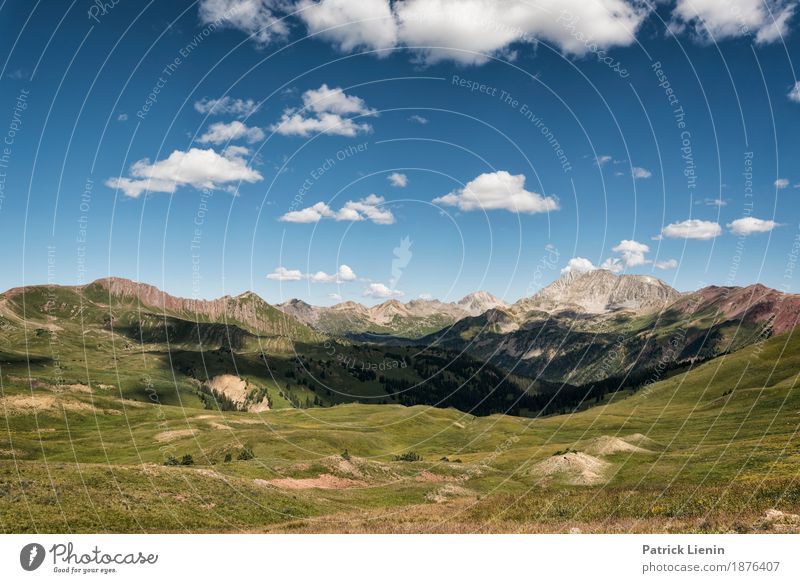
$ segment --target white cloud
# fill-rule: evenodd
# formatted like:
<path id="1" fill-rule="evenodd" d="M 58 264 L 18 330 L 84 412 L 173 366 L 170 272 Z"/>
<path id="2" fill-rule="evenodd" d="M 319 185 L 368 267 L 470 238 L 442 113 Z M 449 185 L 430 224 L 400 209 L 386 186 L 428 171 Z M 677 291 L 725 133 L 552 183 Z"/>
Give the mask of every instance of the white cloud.
<path id="1" fill-rule="evenodd" d="M 788 187 L 789 185 L 789 180 L 784 178 L 780 178 L 775 180 L 774 185 L 777 189 L 784 189 Z"/>
<path id="2" fill-rule="evenodd" d="M 502 2 L 491 0 L 407 0 L 394 4 L 400 41 L 411 47 L 433 47 L 412 49 L 428 64 L 450 59 L 463 64 L 481 64 L 488 60 L 487 56 L 508 54 L 510 44 L 517 42 L 531 43 L 541 40 L 554 44 L 565 53 L 580 55 L 587 53 L 589 44 L 601 48 L 632 44 L 635 33 L 647 14 L 645 9 L 622 0 L 539 0 L 532 2 L 525 0 L 509 0 Z"/>
<path id="3" fill-rule="evenodd" d="M 446 195 L 434 199 L 432 203 L 455 206 L 464 211 L 470 211 L 479 209 L 488 210 L 502 209 L 518 213 L 538 213 L 559 210 L 558 200 L 553 197 L 547 197 L 537 193 L 525 190 L 525 175 L 512 175 L 506 171 L 499 171 L 491 173 L 483 173 L 471 181 L 462 189 L 457 189 Z"/>
<path id="4" fill-rule="evenodd" d="M 783 0 L 727 0 L 723 2 L 716 0 L 678 0 L 673 12 L 673 18 L 678 29 L 689 28 L 699 39 L 709 42 L 717 42 L 721 40 L 755 34 L 757 43 L 764 44 L 776 41 L 787 32 L 787 24 L 795 9 L 796 3 Z"/>
<path id="5" fill-rule="evenodd" d="M 661 236 L 671 238 L 695 239 L 706 240 L 714 238 L 722 234 L 721 226 L 716 222 L 692 219 L 682 221 L 670 224 L 662 229 Z"/>
<path id="6" fill-rule="evenodd" d="M 306 136 L 317 133 L 324 133 L 352 137 L 360 133 L 368 133 L 373 129 L 369 124 L 356 122 L 350 116 L 370 116 L 377 115 L 376 111 L 367 107 L 363 99 L 356 96 L 346 95 L 341 88 L 329 88 L 326 83 L 315 89 L 306 90 L 303 95 L 303 108 L 289 108 L 285 109 L 280 120 L 271 126 L 272 130 L 282 135 L 291 135 Z"/>
<path id="7" fill-rule="evenodd" d="M 511 58 L 515 55 L 509 46 L 515 43 L 533 44 L 540 40 L 551 43 L 567 54 L 584 55 L 589 51 L 629 45 L 634 42 L 636 32 L 649 12 L 642 3 L 625 0 L 516 0 L 408 0 L 399 3 L 386 0 L 325 0 L 321 2 L 301 0 L 296 4 L 282 0 L 202 0 L 201 19 L 206 23 L 236 5 L 241 5 L 241 13 L 227 19 L 223 24 L 244 30 L 260 43 L 287 36 L 288 27 L 276 17 L 299 7 L 298 16 L 310 33 L 329 42 L 342 51 L 380 50 L 405 46 L 420 60 L 428 64 L 448 60 L 464 64 L 480 64 L 486 62 L 491 54 Z"/>
<path id="8" fill-rule="evenodd" d="M 395 172 L 387 176 L 387 178 L 392 186 L 400 188 L 406 187 L 408 183 L 408 179 L 406 175 L 401 173 Z"/>
<path id="9" fill-rule="evenodd" d="M 336 293 L 329 293 L 328 296 L 331 299 L 338 302 L 341 302 L 343 298 L 340 294 Z"/>
<path id="10" fill-rule="evenodd" d="M 358 221 L 369 220 L 376 224 L 388 225 L 394 223 L 394 216 L 388 208 L 381 208 L 385 201 L 383 197 L 372 194 L 358 201 L 348 201 L 337 211 L 332 210 L 329 205 L 323 202 L 316 203 L 312 206 L 296 211 L 291 211 L 283 215 L 280 220 L 285 222 L 304 223 L 314 223 L 324 219 L 333 219 L 337 221 Z"/>
<path id="11" fill-rule="evenodd" d="M 758 31 L 756 35 L 756 42 L 759 44 L 767 44 L 778 41 L 789 34 L 788 26 L 788 22 L 794 14 L 796 7 L 795 3 L 785 7 L 777 14 L 773 13 L 767 17 L 767 21 Z"/>
<path id="12" fill-rule="evenodd" d="M 319 271 L 313 274 L 308 275 L 309 280 L 315 283 L 342 283 L 356 280 L 357 276 L 349 266 L 342 264 L 336 273 L 332 274 L 328 274 L 322 271 Z"/>
<path id="13" fill-rule="evenodd" d="M 648 170 L 644 168 L 640 167 L 632 167 L 632 176 L 636 179 L 646 179 L 651 177 L 652 173 Z"/>
<path id="14" fill-rule="evenodd" d="M 286 22 L 280 19 L 280 11 L 287 6 L 285 0 L 200 0 L 199 9 L 200 22 L 204 24 L 237 29 L 251 36 L 253 40 L 260 44 L 265 44 L 277 39 L 283 39 L 288 35 L 289 29 Z"/>
<path id="15" fill-rule="evenodd" d="M 405 295 L 402 291 L 390 288 L 382 283 L 371 283 L 363 292 L 364 297 L 382 298 L 401 297 Z"/>
<path id="16" fill-rule="evenodd" d="M 429 293 L 425 292 L 424 293 L 420 293 L 418 297 L 422 300 L 428 301 L 433 299 L 433 295 Z"/>
<path id="17" fill-rule="evenodd" d="M 674 269 L 678 267 L 678 261 L 674 259 L 670 259 L 665 261 L 657 261 L 653 264 L 656 268 L 664 270 Z"/>
<path id="18" fill-rule="evenodd" d="M 648 245 L 632 240 L 623 240 L 611 250 L 620 256 L 615 257 L 609 257 L 600 265 L 600 269 L 606 269 L 614 273 L 619 273 L 627 268 L 640 266 L 649 264 L 653 262 L 645 257 L 650 250 Z"/>
<path id="19" fill-rule="evenodd" d="M 304 278 L 304 276 L 300 270 L 290 270 L 280 266 L 275 269 L 272 273 L 267 274 L 266 278 L 270 280 L 281 281 L 298 281 Z"/>
<path id="20" fill-rule="evenodd" d="M 302 97 L 305 110 L 313 111 L 317 113 L 332 113 L 340 115 L 372 115 L 377 114 L 375 110 L 367 107 L 363 99 L 353 95 L 347 95 L 340 87 L 330 88 L 326 84 L 322 84 L 318 89 L 312 89 L 305 91 Z"/>
<path id="21" fill-rule="evenodd" d="M 599 167 L 601 167 L 610 162 L 613 160 L 612 156 L 608 155 L 600 155 L 602 156 L 597 156 L 595 159 L 595 164 Z"/>
<path id="22" fill-rule="evenodd" d="M 752 217 L 744 217 L 733 221 L 727 225 L 731 232 L 736 235 L 745 236 L 758 233 L 768 232 L 781 225 L 771 220 L 764 220 Z"/>
<path id="23" fill-rule="evenodd" d="M 306 137 L 312 134 L 323 133 L 348 137 L 353 137 L 360 133 L 368 133 L 372 129 L 370 125 L 365 123 L 356 123 L 351 119 L 332 114 L 322 114 L 312 117 L 305 117 L 301 114 L 295 113 L 284 113 L 279 122 L 273 125 L 270 129 L 282 135 L 294 135 Z"/>
<path id="24" fill-rule="evenodd" d="M 374 50 L 391 48 L 397 44 L 397 26 L 390 4 L 387 0 L 327 0 L 320 2 L 309 0 L 300 0 L 297 6 L 301 11 L 299 15 L 306 25 L 309 32 L 329 41 L 341 51 L 348 52 L 358 49 Z"/>
<path id="25" fill-rule="evenodd" d="M 117 117 L 117 121 L 127 121 L 128 119 L 128 114 L 126 113 L 120 113 Z"/>
<path id="26" fill-rule="evenodd" d="M 336 273 L 328 274 L 323 271 L 319 271 L 307 274 L 295 269 L 288 269 L 282 266 L 278 267 L 271 273 L 267 275 L 267 279 L 279 281 L 291 281 L 308 280 L 314 283 L 343 283 L 357 280 L 355 272 L 348 266 L 342 263 Z"/>
<path id="27" fill-rule="evenodd" d="M 245 100 L 226 96 L 218 99 L 214 99 L 204 98 L 194 103 L 194 109 L 201 114 L 212 115 L 233 115 L 242 118 L 248 117 L 255 113 L 259 108 L 258 103 L 251 99 Z"/>
<path id="28" fill-rule="evenodd" d="M 253 143 L 261 141 L 265 139 L 265 135 L 262 129 L 258 127 L 249 127 L 239 121 L 233 121 L 229 123 L 219 122 L 211 124 L 206 132 L 198 140 L 199 143 L 207 143 L 220 144 L 240 139 L 244 139 L 249 143 Z"/>
<path id="29" fill-rule="evenodd" d="M 584 273 L 596 269 L 596 266 L 588 259 L 581 257 L 576 257 L 571 259 L 570 259 L 565 267 L 561 269 L 561 275 L 572 272 L 573 273 Z"/>
<path id="30" fill-rule="evenodd" d="M 625 267 L 633 267 L 643 265 L 649 263 L 649 260 L 645 259 L 645 254 L 651 250 L 648 245 L 632 240 L 623 240 L 617 245 L 611 249 L 621 255 L 621 260 Z"/>
<path id="31" fill-rule="evenodd" d="M 788 96 L 789 99 L 794 102 L 800 103 L 800 80 L 794 84 L 793 88 L 789 91 Z"/>
<path id="32" fill-rule="evenodd" d="M 408 120 L 414 123 L 421 124 L 419 125 L 424 125 L 428 123 L 429 121 L 428 119 L 420 115 L 414 114 L 409 117 Z"/>
<path id="33" fill-rule="evenodd" d="M 143 191 L 173 193 L 179 186 L 191 186 L 198 189 L 217 189 L 226 183 L 237 182 L 255 183 L 263 179 L 260 173 L 248 166 L 242 155 L 248 152 L 246 148 L 232 147 L 223 151 L 221 155 L 211 149 L 192 148 L 187 151 L 175 150 L 165 159 L 151 164 L 148 158 L 137 161 L 129 168 L 130 177 L 109 178 L 105 183 L 108 187 L 121 189 L 127 196 L 137 198 Z"/>

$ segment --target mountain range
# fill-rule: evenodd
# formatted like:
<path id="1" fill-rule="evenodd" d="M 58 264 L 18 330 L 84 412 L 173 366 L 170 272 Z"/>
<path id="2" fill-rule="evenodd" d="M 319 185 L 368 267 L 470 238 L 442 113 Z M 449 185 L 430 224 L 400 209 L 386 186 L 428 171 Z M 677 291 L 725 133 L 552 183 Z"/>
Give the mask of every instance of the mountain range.
<path id="1" fill-rule="evenodd" d="M 509 307 L 506 303 L 485 291 L 479 291 L 468 295 L 457 302 L 446 303 L 438 300 L 415 299 L 405 303 L 392 299 L 372 307 L 368 307 L 352 301 L 340 303 L 330 307 L 314 307 L 299 299 L 293 299 L 276 306 L 277 308 L 310 326 L 328 334 L 341 335 L 366 333 L 379 334 L 388 334 L 412 338 L 419 337 L 441 329 L 467 317 L 480 315 L 490 309 Z"/>
<path id="2" fill-rule="evenodd" d="M 496 412 L 536 413 L 546 407 L 571 407 L 589 395 L 636 387 L 795 328 L 800 311 L 800 297 L 757 285 L 745 287 L 710 287 L 682 294 L 655 277 L 595 271 L 567 273 L 531 297 L 508 304 L 485 292 L 475 292 L 454 303 L 422 299 L 402 303 L 393 299 L 370 308 L 350 301 L 330 307 L 315 307 L 296 299 L 274 307 L 252 292 L 211 300 L 177 299 L 153 286 L 121 278 L 105 278 L 83 286 L 31 286 L 0 293 L 0 360 L 9 374 L 36 375 L 36 383 L 58 383 L 54 370 L 79 382 L 86 369 L 109 385 L 114 380 L 123 396 L 144 401 L 152 388 L 165 400 L 199 398 L 209 406 L 243 408 L 326 406 L 351 401 L 453 406 L 481 414 Z"/>

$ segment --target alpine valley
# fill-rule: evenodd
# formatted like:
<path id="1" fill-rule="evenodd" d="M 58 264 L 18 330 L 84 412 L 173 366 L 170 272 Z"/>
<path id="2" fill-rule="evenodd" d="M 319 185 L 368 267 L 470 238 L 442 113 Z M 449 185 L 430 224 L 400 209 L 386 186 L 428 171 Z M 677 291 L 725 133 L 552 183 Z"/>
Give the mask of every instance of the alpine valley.
<path id="1" fill-rule="evenodd" d="M 796 514 L 800 490 L 793 478 L 800 456 L 796 443 L 800 354 L 794 329 L 800 312 L 800 298 L 761 286 L 705 288 L 683 294 L 652 276 L 620 275 L 597 269 L 567 273 L 534 295 L 509 304 L 481 290 L 451 304 L 436 300 L 390 301 L 371 307 L 352 302 L 317 308 L 297 299 L 272 306 L 253 293 L 207 301 L 176 298 L 150 285 L 111 277 L 81 287 L 39 286 L 11 289 L 0 296 L 0 373 L 4 427 L 0 428 L 0 525 L 5 531 L 64 530 L 230 530 L 415 532 L 426 531 L 560 531 L 567 527 L 601 531 L 792 530 L 800 527 Z M 384 522 L 380 517 L 403 508 L 404 521 Z M 258 507 L 235 505 L 239 496 L 258 500 Z"/>

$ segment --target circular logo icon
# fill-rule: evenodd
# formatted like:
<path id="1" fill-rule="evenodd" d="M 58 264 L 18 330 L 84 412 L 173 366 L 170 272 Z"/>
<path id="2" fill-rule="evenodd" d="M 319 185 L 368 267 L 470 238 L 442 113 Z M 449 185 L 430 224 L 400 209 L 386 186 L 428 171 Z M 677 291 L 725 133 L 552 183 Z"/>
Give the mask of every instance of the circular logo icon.
<path id="1" fill-rule="evenodd" d="M 37 543 L 30 543 L 23 547 L 20 553 L 20 563 L 23 569 L 27 571 L 33 571 L 40 567 L 44 560 L 46 555 L 44 547 Z"/>

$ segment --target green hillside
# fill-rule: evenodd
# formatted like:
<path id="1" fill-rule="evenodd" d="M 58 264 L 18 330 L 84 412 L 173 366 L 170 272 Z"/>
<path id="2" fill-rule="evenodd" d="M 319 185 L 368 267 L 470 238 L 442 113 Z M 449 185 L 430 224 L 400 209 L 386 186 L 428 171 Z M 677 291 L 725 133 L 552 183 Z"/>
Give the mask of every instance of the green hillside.
<path id="1" fill-rule="evenodd" d="M 477 417 L 454 410 L 420 406 L 347 404 L 331 407 L 250 413 L 204 409 L 195 394 L 178 392 L 171 400 L 148 402 L 128 398 L 117 382 L 54 385 L 24 379 L 11 355 L 3 354 L 0 442 L 0 528 L 4 531 L 233 531 L 237 530 L 426 532 L 507 531 L 645 531 L 740 532 L 797 530 L 795 515 L 800 513 L 800 451 L 796 436 L 800 423 L 797 382 L 800 371 L 800 337 L 785 334 L 707 362 L 690 371 L 644 387 L 579 413 L 532 419 L 502 415 Z M 193 465 L 165 465 L 165 460 L 181 460 L 189 454 Z M 786 513 L 778 519 L 764 515 L 770 508 Z M 77 376 L 79 363 L 67 363 Z"/>

